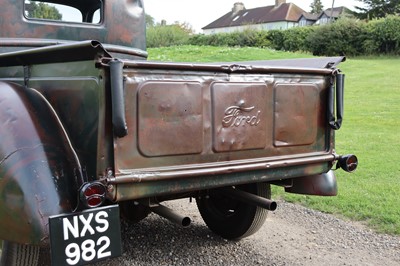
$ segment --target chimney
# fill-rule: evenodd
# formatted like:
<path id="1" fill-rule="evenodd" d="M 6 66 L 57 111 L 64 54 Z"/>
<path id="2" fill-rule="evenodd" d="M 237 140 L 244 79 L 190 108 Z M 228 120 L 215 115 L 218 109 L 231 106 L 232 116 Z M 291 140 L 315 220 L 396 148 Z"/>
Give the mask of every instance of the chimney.
<path id="1" fill-rule="evenodd" d="M 243 3 L 241 2 L 236 2 L 233 7 L 232 10 L 233 15 L 235 15 L 239 12 L 246 9 Z"/>
<path id="2" fill-rule="evenodd" d="M 287 2 L 285 1 L 287 0 L 275 0 L 275 7 L 277 7 L 282 4 Z"/>

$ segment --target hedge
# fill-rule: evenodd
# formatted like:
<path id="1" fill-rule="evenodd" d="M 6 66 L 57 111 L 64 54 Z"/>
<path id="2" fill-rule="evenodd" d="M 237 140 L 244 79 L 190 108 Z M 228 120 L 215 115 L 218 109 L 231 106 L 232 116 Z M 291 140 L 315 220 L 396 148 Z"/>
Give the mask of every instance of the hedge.
<path id="1" fill-rule="evenodd" d="M 367 40 L 368 36 L 367 28 L 365 23 L 351 19 L 344 18 L 330 24 L 318 27 L 306 37 L 306 42 L 308 46 L 308 51 L 313 53 L 315 55 L 325 55 L 329 56 L 340 55 L 360 55 L 364 53 L 363 43 Z"/>
<path id="2" fill-rule="evenodd" d="M 346 18 L 342 18 L 333 23 L 325 25 L 317 26 L 297 27 L 286 30 L 257 31 L 249 29 L 241 32 L 227 33 L 208 35 L 201 34 L 191 35 L 187 33 L 179 32 L 179 28 L 168 27 L 161 30 L 156 27 L 148 31 L 148 47 L 155 47 L 186 44 L 197 45 L 255 47 L 262 47 L 293 52 L 300 51 L 322 56 L 349 55 L 390 54 L 400 54 L 400 17 L 396 16 L 388 16 L 388 17 L 367 22 Z"/>
<path id="3" fill-rule="evenodd" d="M 389 16 L 384 19 L 376 20 L 372 21 L 367 25 L 368 33 L 370 37 L 364 44 L 364 48 L 366 52 L 371 53 L 399 54 L 400 54 L 400 16 Z"/>
<path id="4" fill-rule="evenodd" d="M 146 39 L 147 37 L 147 47 L 155 48 L 156 47 L 165 47 L 178 45 L 182 45 L 187 43 L 190 37 L 187 31 L 178 25 L 160 25 L 147 28 Z"/>

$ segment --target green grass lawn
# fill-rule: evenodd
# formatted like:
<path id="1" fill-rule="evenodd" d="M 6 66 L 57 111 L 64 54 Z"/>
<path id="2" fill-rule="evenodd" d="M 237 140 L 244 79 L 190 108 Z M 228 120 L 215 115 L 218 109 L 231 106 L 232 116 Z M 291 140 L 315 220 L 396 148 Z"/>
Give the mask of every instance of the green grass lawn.
<path id="1" fill-rule="evenodd" d="M 282 197 L 287 200 L 301 203 L 310 207 L 366 223 L 372 228 L 380 232 L 400 235 L 400 167 L 397 161 L 400 157 L 400 57 L 387 57 L 349 58 L 339 66 L 346 75 L 345 88 L 345 100 L 344 121 L 342 127 L 336 134 L 336 149 L 339 154 L 355 153 L 359 159 L 359 168 L 355 173 L 349 174 L 342 171 L 337 171 L 339 193 L 337 197 L 324 197 L 283 194 L 281 188 L 274 189 L 275 197 Z M 183 46 L 166 48 L 149 49 L 149 60 L 206 62 L 258 60 L 311 57 L 309 54 L 289 53 L 257 48 L 200 47 L 196 46 Z"/>
<path id="2" fill-rule="evenodd" d="M 339 154 L 354 153 L 359 157 L 359 167 L 357 171 L 350 175 L 341 171 L 337 171 L 339 194 L 336 198 L 328 198 L 296 196 L 286 197 L 291 200 L 305 202 L 310 206 L 325 211 L 340 214 L 353 219 L 363 221 L 378 231 L 387 233 L 400 234 L 400 168 L 397 162 L 400 158 L 400 75 L 400 60 L 396 57 L 372 57 L 370 58 L 350 58 L 344 63 L 340 67 L 346 75 L 345 94 L 345 113 L 343 127 L 336 133 L 336 147 Z"/>
<path id="3" fill-rule="evenodd" d="M 149 60 L 181 62 L 222 62 L 237 61 L 260 60 L 290 58 L 295 58 L 312 57 L 309 54 L 293 53 L 257 48 L 243 48 L 223 47 L 201 46 L 191 46 L 180 46 L 148 49 L 149 56 Z"/>

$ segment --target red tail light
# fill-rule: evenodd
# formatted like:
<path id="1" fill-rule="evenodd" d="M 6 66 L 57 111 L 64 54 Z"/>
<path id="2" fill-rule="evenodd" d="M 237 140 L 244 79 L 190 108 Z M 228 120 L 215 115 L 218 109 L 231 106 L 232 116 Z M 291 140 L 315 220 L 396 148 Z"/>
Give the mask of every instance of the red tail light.
<path id="1" fill-rule="evenodd" d="M 339 167 L 348 172 L 352 172 L 355 171 L 358 165 L 358 160 L 356 156 L 351 154 L 349 155 L 341 156 L 338 161 Z"/>
<path id="2" fill-rule="evenodd" d="M 81 201 L 86 207 L 91 208 L 97 207 L 103 204 L 105 200 L 106 196 L 106 188 L 102 183 L 96 182 L 92 182 L 94 183 L 88 183 L 84 184 L 80 191 L 80 199 Z"/>

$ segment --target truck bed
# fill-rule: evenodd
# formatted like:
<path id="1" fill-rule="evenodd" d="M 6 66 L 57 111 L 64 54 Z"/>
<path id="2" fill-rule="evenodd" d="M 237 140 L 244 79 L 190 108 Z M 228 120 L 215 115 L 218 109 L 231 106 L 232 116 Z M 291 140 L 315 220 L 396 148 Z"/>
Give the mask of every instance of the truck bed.
<path id="1" fill-rule="evenodd" d="M 328 172 L 337 156 L 332 147 L 333 133 L 327 121 L 328 90 L 334 67 L 345 58 L 325 58 L 316 59 L 205 64 L 148 62 L 140 61 L 123 61 L 123 68 L 125 99 L 124 106 L 128 135 L 114 140 L 116 176 L 109 181 L 118 185 L 117 198 L 132 198 L 171 193 L 174 188 L 170 182 L 177 182 L 175 187 L 179 192 L 215 187 L 225 184 L 233 185 L 248 181 L 250 177 L 255 182 L 279 180 Z"/>

